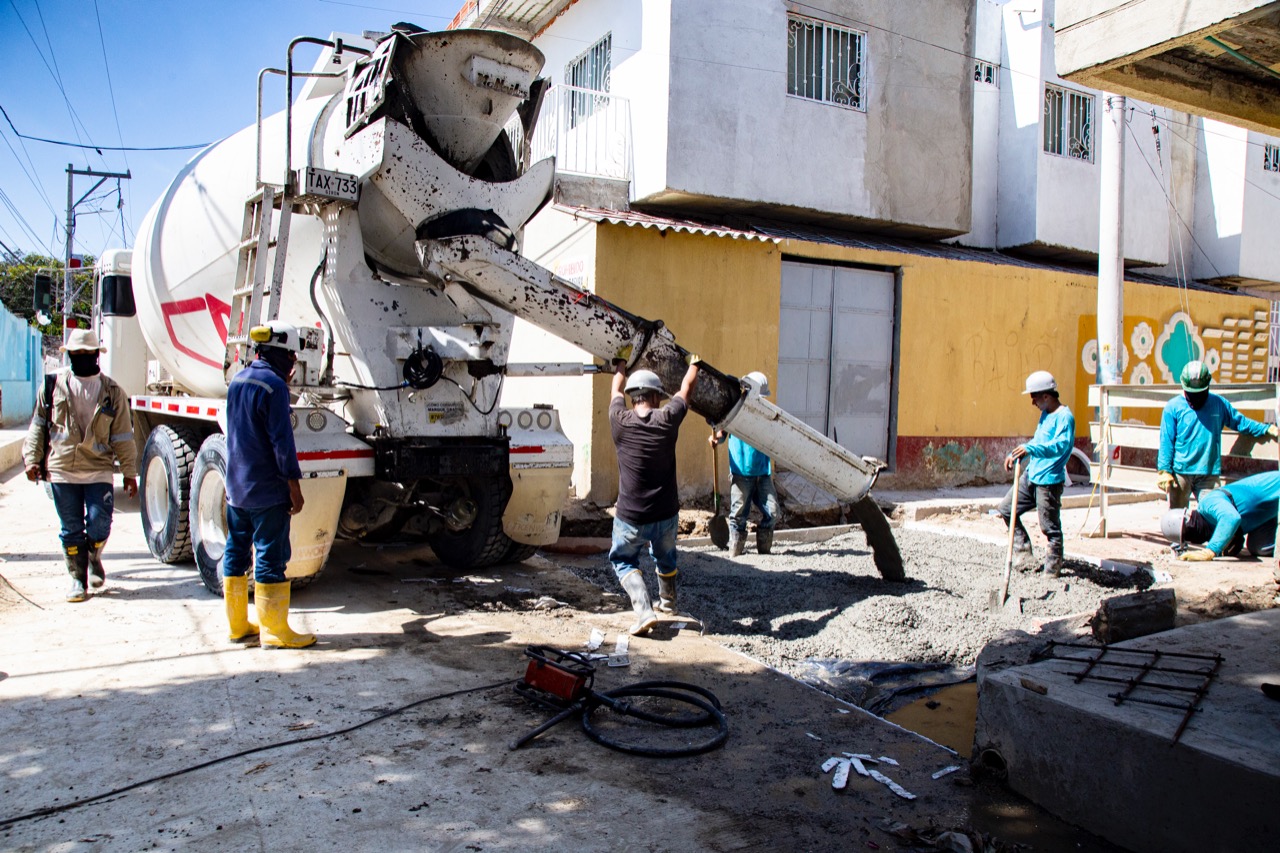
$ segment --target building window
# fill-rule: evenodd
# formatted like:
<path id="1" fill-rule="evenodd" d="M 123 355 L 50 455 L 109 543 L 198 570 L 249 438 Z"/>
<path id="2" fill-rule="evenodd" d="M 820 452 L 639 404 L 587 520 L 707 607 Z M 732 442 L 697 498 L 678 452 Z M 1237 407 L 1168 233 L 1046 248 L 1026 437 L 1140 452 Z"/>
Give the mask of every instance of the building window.
<path id="1" fill-rule="evenodd" d="M 1043 126 L 1044 132 L 1044 152 L 1092 162 L 1093 96 L 1052 85 L 1045 85 Z"/>
<path id="2" fill-rule="evenodd" d="M 1265 144 L 1263 154 L 1263 171 L 1280 172 L 1280 146 L 1269 144 Z"/>
<path id="3" fill-rule="evenodd" d="M 866 33 L 832 26 L 812 19 L 788 16 L 788 52 L 787 93 L 791 95 L 860 110 L 865 109 L 863 72 Z"/>
<path id="4" fill-rule="evenodd" d="M 608 99 L 591 92 L 610 92 L 611 50 L 611 33 L 606 35 L 566 66 L 565 83 L 571 88 L 569 101 L 570 105 L 569 126 L 573 127 L 607 104 Z M 593 91 L 576 91 L 580 89 Z"/>
<path id="5" fill-rule="evenodd" d="M 974 70 L 974 81 L 980 83 L 994 85 L 998 85 L 997 66 L 991 63 L 980 60 L 976 60 Z"/>

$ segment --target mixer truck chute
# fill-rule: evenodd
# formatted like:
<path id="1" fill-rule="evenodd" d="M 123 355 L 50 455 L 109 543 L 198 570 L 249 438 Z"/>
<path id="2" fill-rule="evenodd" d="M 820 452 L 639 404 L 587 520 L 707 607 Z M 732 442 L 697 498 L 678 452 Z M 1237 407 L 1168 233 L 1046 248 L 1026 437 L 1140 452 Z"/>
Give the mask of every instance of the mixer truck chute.
<path id="1" fill-rule="evenodd" d="M 248 327 L 278 317 L 307 330 L 316 344 L 299 354 L 293 411 L 306 507 L 293 524 L 289 578 L 312 578 L 323 566 L 335 537 L 371 538 L 400 532 L 423 537 L 445 562 L 463 569 L 521 557 L 557 538 L 573 454 L 552 408 L 502 409 L 498 406 L 515 317 L 522 317 L 607 361 L 617 356 L 656 372 L 670 390 L 679 384 L 684 354 L 668 330 L 576 289 L 517 254 L 519 230 L 550 199 L 555 165 L 549 159 L 524 168 L 503 127 L 517 114 L 528 137 L 542 91 L 540 51 L 520 38 L 493 31 L 426 32 L 398 24 L 396 31 L 357 51 L 352 40 L 295 39 L 326 46 L 312 73 L 293 75 L 291 45 L 286 77 L 308 80 L 288 109 L 205 149 L 186 166 L 144 219 L 132 257 L 132 285 L 147 364 L 145 377 L 116 376 L 132 394 L 138 434 L 146 436 L 142 475 L 143 523 L 153 555 L 170 562 L 194 555 L 209 589 L 220 590 L 217 564 L 225 537 L 225 412 L 226 381 L 249 356 Z M 901 561 L 882 515 L 867 496 L 879 467 L 846 451 L 745 389 L 738 380 L 705 365 L 690 401 L 693 408 L 870 513 L 868 533 L 884 576 L 901 578 Z M 103 318 L 104 330 L 130 336 L 125 318 Z"/>

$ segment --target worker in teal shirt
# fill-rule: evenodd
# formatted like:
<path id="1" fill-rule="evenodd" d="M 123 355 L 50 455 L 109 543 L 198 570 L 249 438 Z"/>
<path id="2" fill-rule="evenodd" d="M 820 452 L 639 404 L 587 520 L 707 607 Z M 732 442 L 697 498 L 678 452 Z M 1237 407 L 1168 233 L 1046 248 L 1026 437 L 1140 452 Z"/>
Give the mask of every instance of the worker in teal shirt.
<path id="1" fill-rule="evenodd" d="M 1177 545 L 1208 543 L 1204 547 L 1188 548 L 1179 554 L 1179 559 L 1187 561 L 1207 561 L 1219 556 L 1237 556 L 1243 547 L 1255 557 L 1271 557 L 1274 553 L 1278 512 L 1280 512 L 1280 472 L 1268 472 L 1247 477 L 1221 488 L 1203 493 L 1196 510 L 1174 509 L 1167 512 L 1161 522 L 1162 533 Z"/>
<path id="2" fill-rule="evenodd" d="M 753 504 L 761 510 L 761 520 L 756 528 L 756 547 L 759 554 L 770 554 L 779 511 L 776 489 L 771 476 L 772 468 L 770 457 L 738 437 L 720 430 L 714 431 L 709 440 L 713 449 L 727 437 L 731 476 L 730 557 L 740 556 L 745 550 L 748 517 Z M 767 377 L 761 372 L 752 372 L 743 377 L 743 386 L 747 393 L 766 397 L 770 395 Z"/>
<path id="3" fill-rule="evenodd" d="M 1037 508 L 1040 526 L 1048 541 L 1048 553 L 1040 569 L 1052 576 L 1060 575 L 1063 562 L 1064 543 L 1060 517 L 1062 492 L 1065 484 L 1066 464 L 1074 448 L 1075 426 L 1074 416 L 1068 407 L 1061 404 L 1055 378 L 1047 371 L 1035 371 L 1027 378 L 1025 392 L 1041 413 L 1036 430 L 1031 441 L 1016 447 L 1005 459 L 1005 470 L 1013 469 L 1015 460 L 1028 459 L 1025 470 L 997 508 L 1004 522 L 1014 524 L 1014 545 L 1016 551 L 1028 555 L 1034 554 L 1028 533 L 1020 520 L 1021 515 L 1033 508 Z"/>
<path id="4" fill-rule="evenodd" d="M 1157 464 L 1159 490 L 1167 492 L 1171 509 L 1187 507 L 1193 493 L 1198 500 L 1201 492 L 1217 488 L 1221 481 L 1221 434 L 1224 426 L 1254 437 L 1277 437 L 1277 428 L 1250 419 L 1242 415 L 1224 398 L 1208 390 L 1212 378 L 1204 362 L 1192 361 L 1185 366 L 1179 379 L 1184 395 L 1172 399 L 1165 405 L 1161 420 L 1160 443 Z"/>

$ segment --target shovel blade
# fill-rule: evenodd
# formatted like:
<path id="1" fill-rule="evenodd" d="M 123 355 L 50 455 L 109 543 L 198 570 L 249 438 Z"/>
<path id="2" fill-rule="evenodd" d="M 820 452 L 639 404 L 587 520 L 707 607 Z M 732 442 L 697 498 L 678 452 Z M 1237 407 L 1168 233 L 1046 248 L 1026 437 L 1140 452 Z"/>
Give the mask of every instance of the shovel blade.
<path id="1" fill-rule="evenodd" d="M 728 520 L 725 516 L 717 514 L 712 517 L 708 524 L 709 533 L 712 543 L 722 550 L 727 548 L 730 536 Z"/>

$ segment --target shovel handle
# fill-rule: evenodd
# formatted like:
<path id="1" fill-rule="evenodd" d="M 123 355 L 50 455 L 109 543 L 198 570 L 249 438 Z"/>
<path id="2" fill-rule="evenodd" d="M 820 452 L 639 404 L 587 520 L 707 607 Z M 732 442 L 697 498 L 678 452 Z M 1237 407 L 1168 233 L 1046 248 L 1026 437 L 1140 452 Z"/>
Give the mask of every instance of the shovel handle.
<path id="1" fill-rule="evenodd" d="M 1021 467 L 1021 458 L 1017 458 L 1014 463 L 1013 493 L 1010 512 L 1008 539 L 1001 604 L 1008 599 L 1008 591 L 1010 583 L 1013 561 L 1015 534 L 1015 527 L 1017 520 L 1017 512 Z"/>
<path id="2" fill-rule="evenodd" d="M 711 445 L 713 476 L 713 486 L 712 491 L 713 503 L 713 507 L 715 514 L 719 514 L 720 502 L 720 494 L 718 490 L 719 483 L 718 466 L 718 446 L 714 441 Z M 714 439 L 716 435 L 716 431 L 714 427 L 712 429 L 712 438 Z"/>

